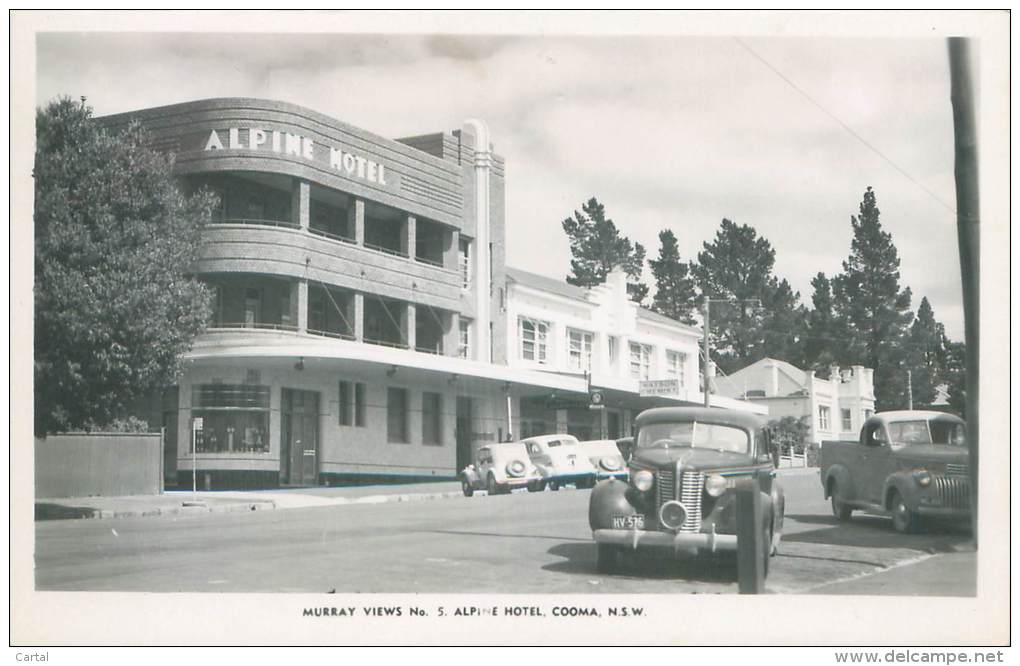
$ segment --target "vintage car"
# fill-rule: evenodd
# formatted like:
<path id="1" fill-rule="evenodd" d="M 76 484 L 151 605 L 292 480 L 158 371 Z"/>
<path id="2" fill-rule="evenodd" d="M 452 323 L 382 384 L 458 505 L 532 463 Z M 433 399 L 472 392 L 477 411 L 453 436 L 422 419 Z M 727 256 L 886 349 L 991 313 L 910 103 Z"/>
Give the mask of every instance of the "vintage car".
<path id="1" fill-rule="evenodd" d="M 917 531 L 924 516 L 963 521 L 970 519 L 970 484 L 965 422 L 957 416 L 941 412 L 913 410 L 881 412 L 867 418 L 856 441 L 823 441 L 819 453 L 820 477 L 825 496 L 830 499 L 833 513 L 841 521 L 849 520 L 853 511 L 858 510 L 891 517 L 894 529 L 904 534 Z"/>
<path id="2" fill-rule="evenodd" d="M 542 481 L 542 477 L 530 460 L 524 444 L 520 442 L 496 443 L 479 442 L 473 444 L 472 462 L 459 474 L 464 495 L 471 498 L 475 490 L 485 490 L 491 495 L 508 493 L 512 488 L 527 487 L 531 490 L 536 490 Z"/>
<path id="3" fill-rule="evenodd" d="M 637 417 L 635 444 L 629 464 L 629 482 L 612 479 L 600 482 L 591 493 L 588 520 L 598 547 L 598 571 L 611 574 L 627 552 L 639 550 L 668 557 L 690 554 L 737 550 L 736 518 L 736 486 L 739 478 L 755 479 L 761 494 L 763 555 L 763 570 L 767 573 L 769 559 L 777 550 L 782 531 L 785 501 L 782 489 L 775 477 L 774 459 L 763 418 L 746 412 L 704 407 L 671 407 L 646 410 Z"/>
<path id="4" fill-rule="evenodd" d="M 526 438 L 524 442 L 530 459 L 543 477 L 539 490 L 547 485 L 553 492 L 563 485 L 572 483 L 579 489 L 593 487 L 596 482 L 596 469 L 591 462 L 586 451 L 582 450 L 576 438 L 567 434 L 556 434 Z"/>
<path id="5" fill-rule="evenodd" d="M 628 474 L 624 458 L 615 440 L 606 439 L 604 440 L 591 440 L 579 442 L 581 448 L 588 456 L 591 463 L 596 469 L 596 475 L 599 480 L 607 478 L 615 478 L 626 480 Z"/>
<path id="6" fill-rule="evenodd" d="M 627 437 L 616 440 L 616 444 L 623 457 L 625 462 L 629 462 L 633 452 L 634 446 L 634 437 Z"/>

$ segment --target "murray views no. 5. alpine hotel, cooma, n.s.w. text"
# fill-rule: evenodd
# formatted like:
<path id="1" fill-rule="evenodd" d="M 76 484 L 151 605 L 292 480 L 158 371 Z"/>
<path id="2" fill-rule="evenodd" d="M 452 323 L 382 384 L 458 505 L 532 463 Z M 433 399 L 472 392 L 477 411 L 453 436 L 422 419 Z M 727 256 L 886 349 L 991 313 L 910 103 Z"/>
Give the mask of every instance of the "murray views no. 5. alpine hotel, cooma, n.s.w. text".
<path id="1" fill-rule="evenodd" d="M 136 119 L 151 132 L 155 148 L 175 154 L 175 173 L 186 191 L 206 187 L 217 193 L 221 204 L 203 231 L 195 273 L 215 292 L 214 318 L 185 358 L 184 376 L 154 404 L 149 419 L 166 428 L 166 480 L 191 485 L 194 467 L 200 488 L 266 487 L 454 477 L 469 459 L 471 441 L 493 441 L 548 432 L 569 432 L 583 438 L 626 436 L 635 413 L 649 406 L 703 402 L 698 371 L 699 331 L 639 307 L 628 300 L 624 274 L 612 273 L 605 285 L 589 290 L 505 266 L 505 161 L 493 152 L 485 124 L 470 119 L 457 131 L 390 140 L 289 103 L 249 99 L 211 99 L 98 118 L 113 131 Z M 641 396 L 640 384 L 671 379 L 669 395 Z M 759 411 L 763 408 L 714 395 L 712 403 Z M 603 406 L 590 409 L 591 390 L 599 392 Z"/>

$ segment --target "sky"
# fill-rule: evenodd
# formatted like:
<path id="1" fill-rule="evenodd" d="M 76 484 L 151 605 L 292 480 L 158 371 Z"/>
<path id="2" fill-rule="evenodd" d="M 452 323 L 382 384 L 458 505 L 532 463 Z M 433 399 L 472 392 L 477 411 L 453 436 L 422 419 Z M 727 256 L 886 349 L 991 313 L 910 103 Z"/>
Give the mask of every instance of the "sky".
<path id="1" fill-rule="evenodd" d="M 725 218 L 754 227 L 776 250 L 775 275 L 789 280 L 805 305 L 811 306 L 811 278 L 820 271 L 834 276 L 850 252 L 851 221 L 868 186 L 875 188 L 883 228 L 891 234 L 901 260 L 901 285 L 913 289 L 913 310 L 925 295 L 952 339 L 963 339 L 963 314 L 956 228 L 952 115 L 945 40 L 933 38 L 861 38 L 507 35 L 97 33 L 39 33 L 35 104 L 44 105 L 62 95 L 87 97 L 97 116 L 209 97 L 248 96 L 293 102 L 389 138 L 459 129 L 466 118 L 481 118 L 488 124 L 494 148 L 507 162 L 507 264 L 560 279 L 569 273 L 569 245 L 560 223 L 590 197 L 597 197 L 623 234 L 645 246 L 649 259 L 658 255 L 660 229 L 674 230 L 683 260 L 694 259 Z M 643 280 L 655 284 L 648 266 Z"/>

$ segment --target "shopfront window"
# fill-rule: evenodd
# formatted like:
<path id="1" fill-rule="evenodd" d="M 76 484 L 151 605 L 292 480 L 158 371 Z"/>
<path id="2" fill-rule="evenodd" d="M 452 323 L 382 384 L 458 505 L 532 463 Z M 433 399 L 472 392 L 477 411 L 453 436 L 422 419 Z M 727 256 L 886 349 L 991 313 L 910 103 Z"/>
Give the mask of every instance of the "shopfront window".
<path id="1" fill-rule="evenodd" d="M 400 388 L 389 388 L 387 396 L 387 438 L 390 443 L 409 443 L 408 430 L 408 390 Z"/>
<path id="2" fill-rule="evenodd" d="M 442 445 L 442 397 L 440 394 L 431 392 L 423 392 L 422 397 L 422 443 L 428 445 Z"/>
<path id="3" fill-rule="evenodd" d="M 199 453 L 269 453 L 269 386 L 251 385 L 209 384 L 194 387 L 192 397 L 192 417 L 202 419 L 202 429 L 196 433 L 195 450 Z"/>

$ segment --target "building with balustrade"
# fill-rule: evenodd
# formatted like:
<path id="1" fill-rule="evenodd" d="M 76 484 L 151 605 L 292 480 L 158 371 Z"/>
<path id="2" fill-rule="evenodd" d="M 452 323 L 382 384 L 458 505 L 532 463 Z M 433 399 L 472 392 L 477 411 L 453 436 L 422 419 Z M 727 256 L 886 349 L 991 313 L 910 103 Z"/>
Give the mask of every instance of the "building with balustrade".
<path id="1" fill-rule="evenodd" d="M 167 481 L 207 488 L 267 487 L 451 478 L 468 462 L 471 441 L 500 441 L 514 434 L 553 429 L 594 436 L 627 434 L 632 413 L 652 404 L 700 401 L 696 376 L 698 331 L 630 304 L 616 282 L 593 290 L 575 290 L 554 280 L 506 269 L 505 164 L 492 148 L 485 123 L 468 119 L 459 130 L 392 140 L 289 103 L 225 97 L 191 102 L 98 118 L 111 131 L 137 119 L 150 131 L 155 148 L 175 155 L 175 174 L 186 191 L 213 190 L 220 201 L 212 221 L 204 228 L 194 273 L 216 294 L 212 321 L 185 358 L 185 371 L 178 384 L 163 394 L 156 418 L 165 426 Z M 637 382 L 660 376 L 681 377 L 682 393 L 642 400 Z M 603 388 L 610 406 L 588 410 L 589 389 Z"/>

